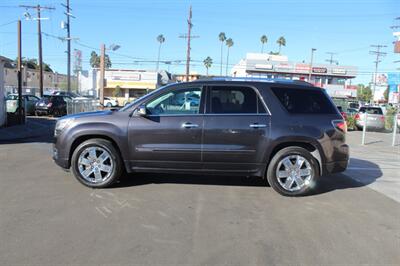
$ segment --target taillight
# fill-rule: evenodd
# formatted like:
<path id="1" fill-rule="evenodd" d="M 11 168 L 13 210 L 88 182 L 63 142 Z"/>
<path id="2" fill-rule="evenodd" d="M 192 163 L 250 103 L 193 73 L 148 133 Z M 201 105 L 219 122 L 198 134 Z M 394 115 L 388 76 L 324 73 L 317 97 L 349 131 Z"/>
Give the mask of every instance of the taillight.
<path id="1" fill-rule="evenodd" d="M 385 118 L 386 117 L 382 116 L 380 117 L 381 121 L 385 121 Z"/>
<path id="2" fill-rule="evenodd" d="M 47 107 L 50 108 L 52 107 L 52 103 L 51 102 L 47 104 Z"/>
<path id="3" fill-rule="evenodd" d="M 361 119 L 360 118 L 360 115 L 357 113 L 354 118 L 357 120 Z"/>
<path id="4" fill-rule="evenodd" d="M 347 125 L 345 121 L 341 120 L 333 120 L 332 123 L 334 127 L 340 131 L 344 132 L 345 134 L 347 131 Z"/>

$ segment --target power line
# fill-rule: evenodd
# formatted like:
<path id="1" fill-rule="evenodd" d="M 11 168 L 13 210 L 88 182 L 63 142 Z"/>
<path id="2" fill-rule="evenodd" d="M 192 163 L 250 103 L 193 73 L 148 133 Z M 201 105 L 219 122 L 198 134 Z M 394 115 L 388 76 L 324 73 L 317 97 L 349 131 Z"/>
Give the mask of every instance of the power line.
<path id="1" fill-rule="evenodd" d="M 386 52 L 382 52 L 381 49 L 387 47 L 386 45 L 372 45 L 370 46 L 376 49 L 369 52 L 369 53 L 376 56 L 376 60 L 374 61 L 375 65 L 375 71 L 373 79 L 373 86 L 374 84 L 373 91 L 373 95 L 375 95 L 376 85 L 376 81 L 378 69 L 378 66 L 381 61 L 381 58 L 387 55 L 387 53 Z M 373 99 L 372 100 L 373 102 Z"/>
<path id="2" fill-rule="evenodd" d="M 27 9 L 36 9 L 37 13 L 37 18 L 32 18 L 30 14 L 29 13 L 25 13 L 25 17 L 28 19 L 36 19 L 38 22 L 38 51 L 39 57 L 38 55 L 39 65 L 39 83 L 40 95 L 42 98 L 43 94 L 43 70 L 42 49 L 42 43 L 41 22 L 41 10 L 55 10 L 55 8 L 46 6 L 40 6 L 39 4 L 35 6 L 27 5 L 20 5 L 20 7 Z"/>
<path id="3" fill-rule="evenodd" d="M 325 61 L 330 63 L 332 65 L 333 63 L 337 64 L 340 63 L 336 60 L 333 60 L 333 56 L 337 54 L 338 53 L 330 52 L 325 52 L 330 55 L 330 59 L 326 59 Z"/>

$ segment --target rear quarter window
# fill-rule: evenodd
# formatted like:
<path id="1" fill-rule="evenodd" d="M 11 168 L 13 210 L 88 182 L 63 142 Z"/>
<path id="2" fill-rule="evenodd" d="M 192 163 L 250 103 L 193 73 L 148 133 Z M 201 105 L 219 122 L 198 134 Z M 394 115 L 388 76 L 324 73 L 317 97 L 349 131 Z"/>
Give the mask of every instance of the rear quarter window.
<path id="1" fill-rule="evenodd" d="M 277 87 L 270 88 L 277 98 L 280 103 L 289 113 L 294 114 L 337 114 L 336 108 L 332 103 L 328 95 L 319 89 L 305 89 L 299 88 Z"/>
<path id="2" fill-rule="evenodd" d="M 366 113 L 371 114 L 383 115 L 382 109 L 381 108 L 367 107 L 361 107 L 360 110 L 361 113 L 365 113 L 366 111 Z"/>

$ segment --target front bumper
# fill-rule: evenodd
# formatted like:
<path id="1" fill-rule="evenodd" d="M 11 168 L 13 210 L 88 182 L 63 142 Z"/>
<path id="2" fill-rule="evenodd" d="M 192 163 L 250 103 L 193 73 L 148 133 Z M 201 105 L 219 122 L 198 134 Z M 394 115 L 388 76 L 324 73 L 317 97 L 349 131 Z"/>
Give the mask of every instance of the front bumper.
<path id="1" fill-rule="evenodd" d="M 70 165 L 69 158 L 63 158 L 59 150 L 56 145 L 56 140 L 55 138 L 55 142 L 53 145 L 52 152 L 52 157 L 55 163 L 62 168 L 66 170 L 70 168 Z"/>

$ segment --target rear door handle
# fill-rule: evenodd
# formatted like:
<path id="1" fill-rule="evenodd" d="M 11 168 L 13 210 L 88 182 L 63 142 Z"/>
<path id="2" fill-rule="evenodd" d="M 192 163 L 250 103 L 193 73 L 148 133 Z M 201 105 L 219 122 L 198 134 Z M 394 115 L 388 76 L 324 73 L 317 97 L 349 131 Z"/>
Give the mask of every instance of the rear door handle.
<path id="1" fill-rule="evenodd" d="M 253 123 L 255 124 L 250 124 L 250 127 L 253 128 L 257 129 L 258 128 L 264 128 L 267 126 L 265 124 L 261 124 Z"/>
<path id="2" fill-rule="evenodd" d="M 196 128 L 200 127 L 196 124 L 193 124 L 189 122 L 184 123 L 182 124 L 182 128 L 186 128 L 188 129 L 192 128 Z"/>

